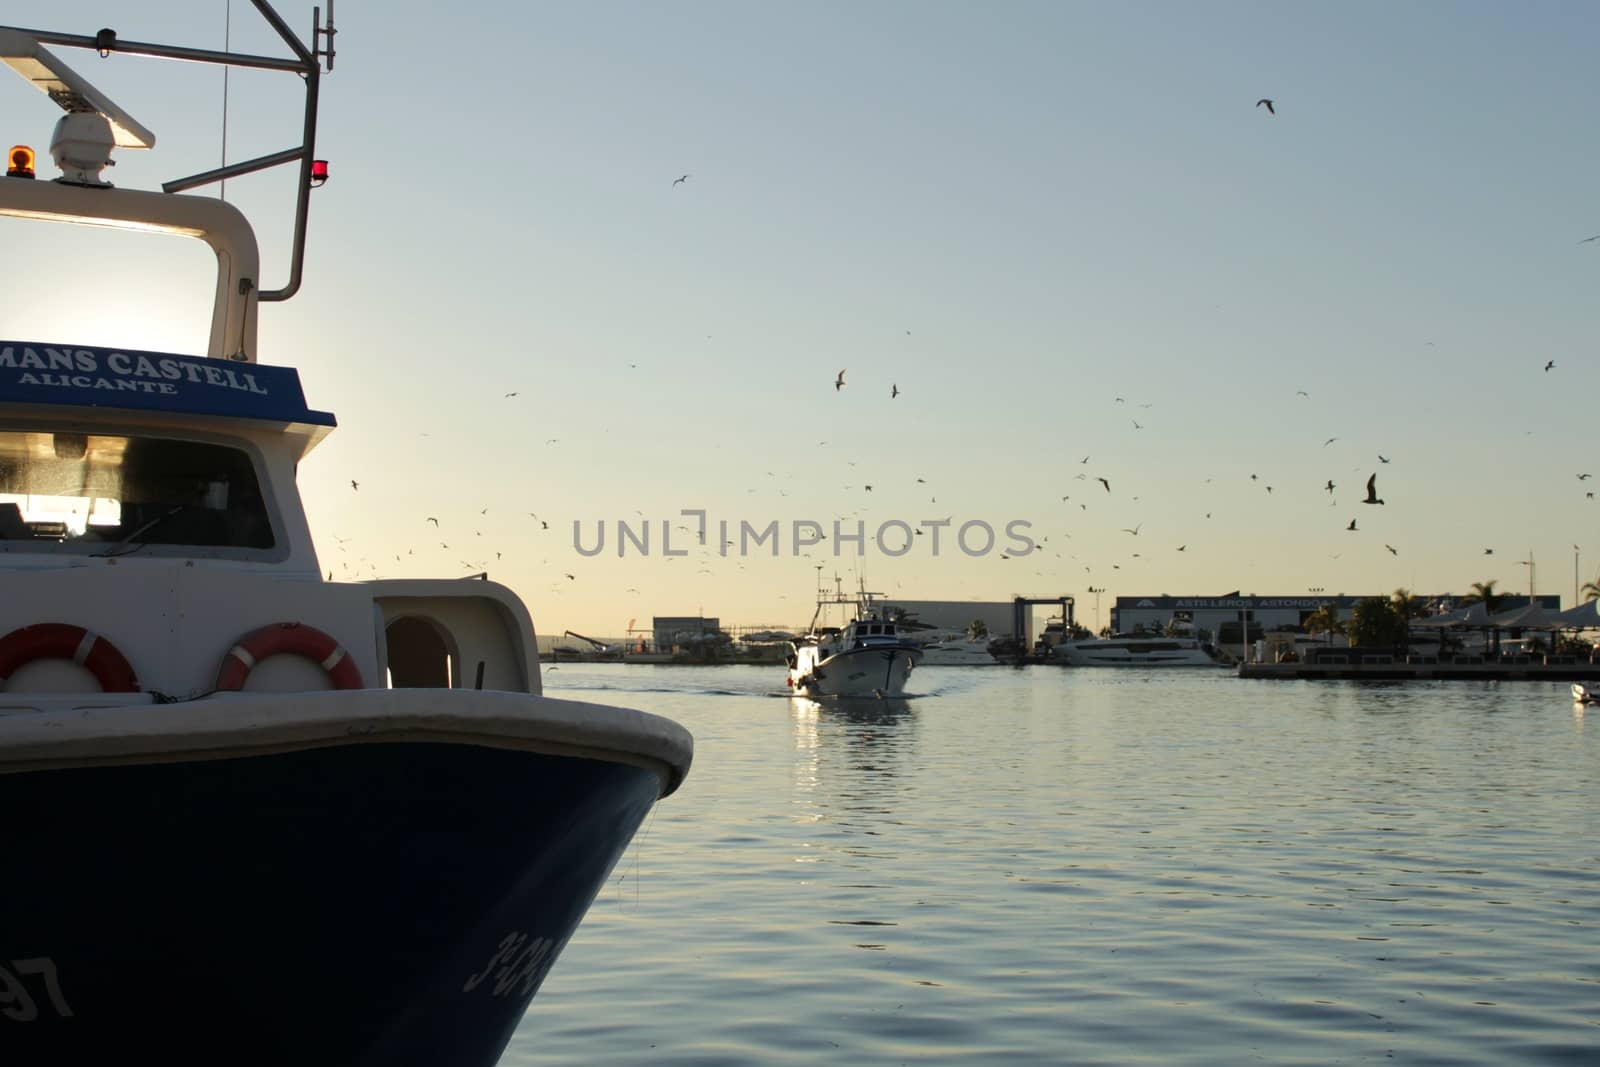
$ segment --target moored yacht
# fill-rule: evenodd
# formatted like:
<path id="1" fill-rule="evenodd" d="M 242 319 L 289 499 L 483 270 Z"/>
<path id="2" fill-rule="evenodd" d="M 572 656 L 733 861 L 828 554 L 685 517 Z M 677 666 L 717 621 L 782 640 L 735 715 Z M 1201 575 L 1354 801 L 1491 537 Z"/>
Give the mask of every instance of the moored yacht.
<path id="1" fill-rule="evenodd" d="M 990 650 L 991 639 L 987 637 L 974 637 L 965 630 L 933 629 L 913 631 L 905 636 L 922 651 L 921 666 L 977 666 L 996 665 L 998 662 Z"/>
<path id="2" fill-rule="evenodd" d="M 50 337 L 0 341 L 0 807 L 9 812 L 0 932 L 0 1059 L 9 1064 L 86 1064 L 144 1060 L 173 1066 L 314 1064 L 485 1067 L 496 1063 L 534 995 L 644 818 L 688 773 L 693 739 L 677 723 L 636 711 L 544 697 L 531 617 L 512 590 L 487 580 L 323 581 L 295 473 L 336 421 L 307 405 L 296 369 L 257 363 L 257 301 L 286 299 L 298 286 L 307 194 L 325 173 L 312 155 L 320 53 L 307 49 L 263 0 L 252 1 L 294 55 L 282 61 L 119 40 L 110 29 L 86 37 L 0 28 L 0 57 L 67 110 L 51 145 L 61 178 L 36 177 L 33 151 L 15 148 L 0 187 L 0 216 L 198 237 L 216 250 L 218 273 L 206 355 L 75 343 L 76 312 Z M 292 71 L 306 84 L 305 142 L 298 149 L 168 184 L 181 190 L 283 161 L 301 163 L 291 284 L 265 290 L 254 232 L 238 209 L 217 198 L 112 188 L 100 175 L 115 146 L 150 146 L 152 136 L 40 44 Z M 64 271 L 64 307 L 81 282 Z"/>
<path id="3" fill-rule="evenodd" d="M 1067 666 L 1218 667 L 1227 665 L 1214 646 L 1193 637 L 1170 637 L 1140 633 L 1115 635 L 1105 638 L 1066 639 L 1051 646 L 1049 656 L 1052 661 Z"/>

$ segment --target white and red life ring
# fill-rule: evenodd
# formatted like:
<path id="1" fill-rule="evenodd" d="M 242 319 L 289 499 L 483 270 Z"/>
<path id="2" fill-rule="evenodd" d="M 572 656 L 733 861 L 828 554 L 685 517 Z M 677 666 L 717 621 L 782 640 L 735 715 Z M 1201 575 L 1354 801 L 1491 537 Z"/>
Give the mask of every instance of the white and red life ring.
<path id="1" fill-rule="evenodd" d="M 241 689 L 250 673 L 259 662 L 273 655 L 284 654 L 298 655 L 316 662 L 327 674 L 337 690 L 365 688 L 359 668 L 347 651 L 331 636 L 313 627 L 298 622 L 281 622 L 264 626 L 245 635 L 233 646 L 223 660 L 215 684 L 217 691 L 235 691 Z"/>
<path id="2" fill-rule="evenodd" d="M 135 671 L 124 655 L 106 638 L 77 625 L 58 623 L 40 623 L 13 630 L 0 639 L 0 683 L 4 683 L 18 669 L 28 663 L 44 659 L 67 659 L 79 664 L 93 674 L 104 692 L 138 692 L 140 688 Z"/>

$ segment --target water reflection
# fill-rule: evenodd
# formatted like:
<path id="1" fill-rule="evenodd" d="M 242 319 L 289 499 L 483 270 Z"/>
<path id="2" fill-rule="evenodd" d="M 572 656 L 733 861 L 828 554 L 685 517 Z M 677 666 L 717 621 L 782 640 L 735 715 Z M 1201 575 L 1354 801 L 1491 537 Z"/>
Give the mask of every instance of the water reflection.
<path id="1" fill-rule="evenodd" d="M 799 751 L 813 752 L 833 739 L 841 740 L 845 747 L 876 747 L 903 749 L 915 740 L 918 718 L 910 700 L 902 698 L 829 698 L 822 701 L 793 696 L 790 701 L 795 725 L 796 746 Z"/>
<path id="2" fill-rule="evenodd" d="M 834 698 L 827 701 L 808 700 L 804 702 L 817 706 L 817 713 L 824 718 L 833 718 L 842 722 L 859 725 L 895 725 L 913 716 L 911 702 L 904 698 Z"/>
<path id="3" fill-rule="evenodd" d="M 920 727 L 919 715 L 909 700 L 901 698 L 832 698 L 820 700 L 793 696 L 791 703 L 796 757 L 793 778 L 798 800 L 816 822 L 847 814 L 880 816 L 889 813 L 892 799 L 902 781 L 915 774 L 914 751 Z"/>

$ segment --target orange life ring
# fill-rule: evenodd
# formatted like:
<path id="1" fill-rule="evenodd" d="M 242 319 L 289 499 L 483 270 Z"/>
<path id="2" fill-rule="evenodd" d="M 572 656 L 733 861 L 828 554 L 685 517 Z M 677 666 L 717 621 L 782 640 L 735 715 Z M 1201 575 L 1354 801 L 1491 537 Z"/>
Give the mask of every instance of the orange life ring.
<path id="1" fill-rule="evenodd" d="M 139 685 L 134 669 L 126 658 L 109 640 L 80 626 L 58 623 L 41 623 L 13 630 L 0 639 L 0 683 L 6 681 L 15 670 L 28 663 L 43 659 L 69 659 L 91 671 L 104 692 L 139 692 Z"/>
<path id="2" fill-rule="evenodd" d="M 298 655 L 316 662 L 327 674 L 337 689 L 363 689 L 364 684 L 359 668 L 345 649 L 331 636 L 313 627 L 298 622 L 279 622 L 257 629 L 241 637 L 224 658 L 214 688 L 219 691 L 241 690 L 249 674 L 260 661 L 276 654 Z"/>

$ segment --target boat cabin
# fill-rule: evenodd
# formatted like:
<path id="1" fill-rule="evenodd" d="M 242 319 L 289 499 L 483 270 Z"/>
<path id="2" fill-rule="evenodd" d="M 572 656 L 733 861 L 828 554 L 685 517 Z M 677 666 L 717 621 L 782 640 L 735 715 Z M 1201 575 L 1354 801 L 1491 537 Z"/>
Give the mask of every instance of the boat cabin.
<path id="1" fill-rule="evenodd" d="M 255 234 L 237 208 L 215 197 L 116 188 L 97 176 L 109 160 L 109 140 L 96 167 L 51 180 L 28 173 L 0 177 L 0 220 L 25 219 L 163 233 L 200 239 L 216 253 L 217 270 L 207 353 L 196 355 L 79 346 L 69 338 L 0 341 L 0 571 L 7 595 L 0 599 L 0 715 L 37 709 L 54 700 L 122 703 L 187 698 L 230 689 L 285 691 L 397 687 L 450 687 L 540 693 L 534 629 L 526 608 L 509 589 L 484 579 L 339 581 L 324 578 L 296 482 L 298 465 L 335 426 L 333 415 L 307 407 L 296 370 L 256 362 L 260 259 Z M 105 118 L 85 112 L 69 116 L 75 122 Z M 285 299 L 298 280 L 270 297 Z"/>

